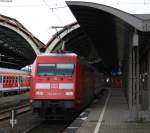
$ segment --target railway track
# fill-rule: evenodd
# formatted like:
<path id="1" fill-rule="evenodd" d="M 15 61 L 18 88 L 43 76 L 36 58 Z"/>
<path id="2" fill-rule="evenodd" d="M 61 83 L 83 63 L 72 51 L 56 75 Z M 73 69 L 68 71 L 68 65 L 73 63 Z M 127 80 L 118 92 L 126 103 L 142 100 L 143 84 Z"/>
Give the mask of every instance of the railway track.
<path id="1" fill-rule="evenodd" d="M 34 125 L 28 129 L 24 132 L 22 133 L 65 133 L 69 132 L 71 133 L 76 132 L 81 125 L 83 121 L 87 118 L 90 111 L 91 110 L 86 109 L 88 110 L 83 110 L 80 115 L 71 121 L 58 121 L 60 120 L 54 121 L 44 121 L 40 123 L 39 123 L 36 125 Z M 97 98 L 95 101 L 95 103 L 97 99 L 98 102 L 98 98 L 99 100 L 105 91 L 104 89 Z"/>
<path id="2" fill-rule="evenodd" d="M 26 104 L 15 107 L 10 107 L 9 109 L 1 110 L 0 111 L 0 121 L 1 125 L 0 130 L 3 126 L 3 129 L 7 131 L 7 132 L 11 132 L 12 131 L 18 133 L 16 132 L 25 133 L 60 133 L 64 131 L 70 123 L 71 122 L 59 121 L 47 121 L 43 119 L 41 119 L 35 115 L 34 117 L 30 111 L 30 109 L 29 104 Z M 16 111 L 17 121 L 17 126 L 14 126 L 13 130 L 9 124 L 8 125 L 8 120 L 11 119 L 11 111 L 14 110 Z M 20 115 L 21 114 L 23 115 Z"/>
<path id="3" fill-rule="evenodd" d="M 70 123 L 71 122 L 59 121 L 44 121 L 39 124 L 35 125 L 29 129 L 28 129 L 22 133 L 61 133 L 67 128 Z"/>
<path id="4" fill-rule="evenodd" d="M 16 116 L 26 112 L 30 111 L 30 109 L 29 104 L 23 104 L 25 105 L 21 105 L 14 107 L 10 107 L 9 109 L 1 110 L 0 113 L 0 121 L 2 121 L 10 118 L 11 116 L 11 111 L 14 110 L 16 111 Z"/>

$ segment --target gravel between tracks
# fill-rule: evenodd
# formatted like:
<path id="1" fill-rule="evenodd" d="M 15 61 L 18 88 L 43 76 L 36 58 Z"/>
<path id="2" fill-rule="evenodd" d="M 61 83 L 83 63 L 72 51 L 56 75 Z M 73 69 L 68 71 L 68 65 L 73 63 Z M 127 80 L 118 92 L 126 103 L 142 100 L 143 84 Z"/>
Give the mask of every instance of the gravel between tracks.
<path id="1" fill-rule="evenodd" d="M 10 120 L 8 120 L 1 122 L 0 123 L 0 133 L 22 133 L 28 129 L 29 129 L 34 125 L 36 125 L 42 122 L 43 120 L 38 118 L 38 117 L 34 115 L 30 112 L 23 114 L 19 116 L 17 116 L 17 125 L 14 125 L 16 126 L 12 129 L 10 124 L 9 121 Z"/>
<path id="2" fill-rule="evenodd" d="M 15 106 L 29 102 L 29 92 L 27 92 L 23 94 L 10 96 L 0 97 L 0 110 L 6 109 L 10 107 L 15 107 Z"/>

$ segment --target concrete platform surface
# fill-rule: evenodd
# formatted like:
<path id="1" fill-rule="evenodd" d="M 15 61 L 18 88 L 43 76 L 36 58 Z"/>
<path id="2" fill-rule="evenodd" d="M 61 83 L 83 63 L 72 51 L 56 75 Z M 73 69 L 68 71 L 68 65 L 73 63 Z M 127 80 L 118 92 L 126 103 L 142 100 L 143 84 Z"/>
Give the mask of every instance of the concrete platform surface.
<path id="1" fill-rule="evenodd" d="M 129 112 L 127 102 L 121 89 L 107 89 L 109 90 L 105 92 L 102 97 L 98 99 L 95 102 L 88 110 L 90 109 L 90 111 L 86 120 L 84 120 L 80 127 L 76 131 L 76 133 L 150 133 L 150 123 L 134 122 L 129 122 Z"/>

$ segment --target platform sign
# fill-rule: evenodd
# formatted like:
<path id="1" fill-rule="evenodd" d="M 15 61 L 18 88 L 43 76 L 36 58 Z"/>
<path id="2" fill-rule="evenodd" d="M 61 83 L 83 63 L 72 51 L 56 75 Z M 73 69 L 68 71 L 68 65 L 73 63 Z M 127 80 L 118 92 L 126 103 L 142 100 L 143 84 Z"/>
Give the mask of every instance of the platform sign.
<path id="1" fill-rule="evenodd" d="M 122 66 L 121 65 L 116 68 L 112 70 L 111 74 L 112 76 L 121 75 L 122 73 Z"/>
<path id="2" fill-rule="evenodd" d="M 116 68 L 112 70 L 111 75 L 114 76 L 118 75 L 118 68 Z"/>

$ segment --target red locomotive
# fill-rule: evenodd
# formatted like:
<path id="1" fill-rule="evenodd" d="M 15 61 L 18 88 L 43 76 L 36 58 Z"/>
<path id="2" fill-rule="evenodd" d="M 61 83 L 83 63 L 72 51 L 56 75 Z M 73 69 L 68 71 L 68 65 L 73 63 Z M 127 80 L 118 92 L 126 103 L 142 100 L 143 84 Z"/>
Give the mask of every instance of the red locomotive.
<path id="1" fill-rule="evenodd" d="M 14 69 L 0 68 L 0 94 L 1 96 L 5 95 L 14 94 L 21 93 L 26 91 L 29 90 L 30 86 L 30 79 L 31 77 L 29 73 L 28 72 L 24 72 L 24 71 Z"/>
<path id="2" fill-rule="evenodd" d="M 88 64 L 75 54 L 73 53 L 52 53 L 50 54 L 46 54 L 38 55 L 33 65 L 32 70 L 32 75 L 30 95 L 30 100 L 31 108 L 35 111 L 45 116 L 49 116 L 50 118 L 55 119 L 69 116 L 69 114 L 73 115 L 80 111 L 91 102 L 94 97 L 95 96 L 101 91 L 103 87 L 104 79 L 102 79 L 103 75 L 94 70 L 91 66 L 87 65 Z"/>

